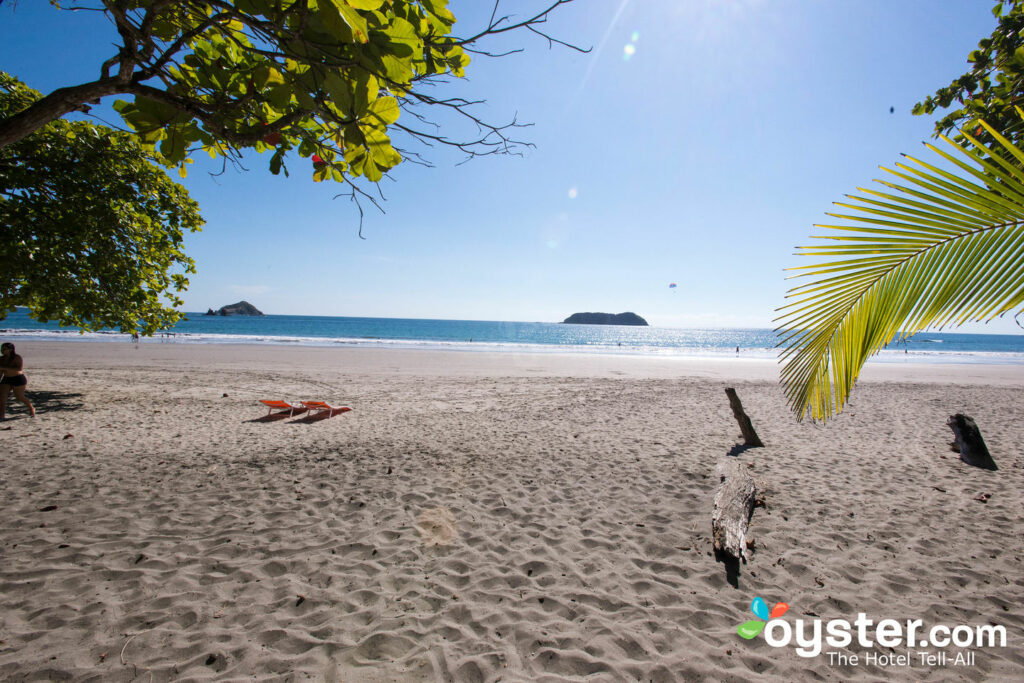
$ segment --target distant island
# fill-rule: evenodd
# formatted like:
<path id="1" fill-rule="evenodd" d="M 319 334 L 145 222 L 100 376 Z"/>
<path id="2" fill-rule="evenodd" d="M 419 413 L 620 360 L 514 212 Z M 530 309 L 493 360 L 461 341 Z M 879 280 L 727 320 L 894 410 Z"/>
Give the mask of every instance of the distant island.
<path id="1" fill-rule="evenodd" d="M 225 316 L 237 315 L 252 316 L 263 316 L 264 314 L 247 301 L 240 301 L 240 302 L 222 307 L 216 311 L 211 308 L 207 311 L 205 315 L 210 316 L 216 315 Z"/>
<path id="2" fill-rule="evenodd" d="M 583 324 L 606 325 L 621 325 L 648 326 L 648 322 L 636 314 L 631 312 L 626 312 L 618 314 L 587 312 L 581 313 L 574 313 L 563 321 L 563 324 Z"/>

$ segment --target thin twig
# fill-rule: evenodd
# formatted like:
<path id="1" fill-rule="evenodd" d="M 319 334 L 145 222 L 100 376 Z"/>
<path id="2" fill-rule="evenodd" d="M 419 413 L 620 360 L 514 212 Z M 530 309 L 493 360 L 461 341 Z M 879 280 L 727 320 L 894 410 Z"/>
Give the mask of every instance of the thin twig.
<path id="1" fill-rule="evenodd" d="M 140 635 L 147 633 L 154 629 L 147 629 L 147 630 L 135 634 L 129 637 L 122 648 L 120 655 L 120 660 L 123 665 L 127 665 L 129 664 L 124 657 L 124 653 L 126 649 L 128 644 L 135 638 Z"/>

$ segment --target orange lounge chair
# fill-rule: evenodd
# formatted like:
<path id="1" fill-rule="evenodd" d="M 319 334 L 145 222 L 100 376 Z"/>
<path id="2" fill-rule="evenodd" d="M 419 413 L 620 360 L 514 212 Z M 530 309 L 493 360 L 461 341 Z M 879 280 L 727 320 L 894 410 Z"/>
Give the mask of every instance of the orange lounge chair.
<path id="1" fill-rule="evenodd" d="M 333 417 L 334 413 L 344 413 L 352 410 L 349 406 L 344 406 L 334 407 L 323 401 L 302 401 L 302 406 L 311 411 L 321 412 L 325 411 L 329 411 L 329 417 Z"/>
<path id="2" fill-rule="evenodd" d="M 297 412 L 303 412 L 310 409 L 304 405 L 294 405 L 285 401 L 275 400 L 260 400 L 260 402 L 268 406 L 268 417 L 276 409 L 280 410 L 280 412 L 275 414 L 279 415 L 284 413 L 284 411 L 288 411 L 289 418 Z"/>

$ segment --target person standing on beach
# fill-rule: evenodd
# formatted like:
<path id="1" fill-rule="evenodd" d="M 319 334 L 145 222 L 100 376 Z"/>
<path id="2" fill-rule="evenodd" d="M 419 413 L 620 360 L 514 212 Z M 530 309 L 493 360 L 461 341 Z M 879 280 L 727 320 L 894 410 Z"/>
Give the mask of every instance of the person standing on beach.
<path id="1" fill-rule="evenodd" d="M 7 400 L 8 396 L 12 390 L 16 399 L 27 406 L 31 416 L 35 417 L 35 409 L 25 395 L 25 389 L 27 385 L 27 378 L 23 372 L 23 360 L 21 356 L 15 353 L 15 346 L 11 343 L 3 343 L 0 347 L 0 420 L 5 419 Z"/>

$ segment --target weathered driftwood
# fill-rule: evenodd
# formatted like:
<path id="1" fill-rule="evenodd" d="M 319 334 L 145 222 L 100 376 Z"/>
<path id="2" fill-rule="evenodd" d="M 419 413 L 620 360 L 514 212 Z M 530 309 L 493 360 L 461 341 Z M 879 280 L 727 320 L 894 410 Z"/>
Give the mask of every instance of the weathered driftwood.
<path id="1" fill-rule="evenodd" d="M 746 464 L 736 458 L 730 457 L 716 467 L 716 474 L 721 483 L 715 497 L 712 515 L 712 533 L 715 552 L 728 554 L 737 560 L 741 559 L 747 549 L 746 534 L 755 503 L 756 487 L 754 480 L 746 471 Z"/>
<path id="2" fill-rule="evenodd" d="M 730 406 L 739 425 L 746 446 L 751 447 L 762 447 L 764 446 L 753 427 L 750 418 L 746 415 L 741 402 L 734 388 L 726 388 L 725 391 L 729 400 Z"/>
<path id="3" fill-rule="evenodd" d="M 975 421 L 969 416 L 962 414 L 956 414 L 949 417 L 947 423 L 953 431 L 960 455 L 961 460 L 970 465 L 991 470 L 997 470 L 998 468 L 990 454 Z"/>

